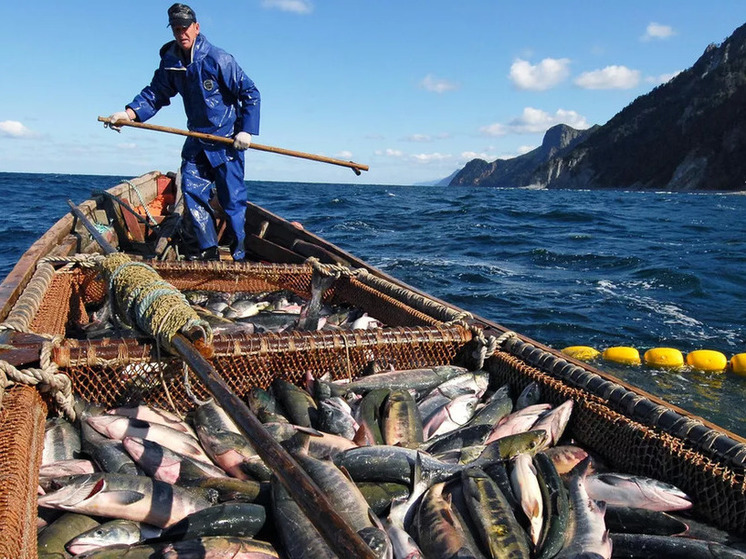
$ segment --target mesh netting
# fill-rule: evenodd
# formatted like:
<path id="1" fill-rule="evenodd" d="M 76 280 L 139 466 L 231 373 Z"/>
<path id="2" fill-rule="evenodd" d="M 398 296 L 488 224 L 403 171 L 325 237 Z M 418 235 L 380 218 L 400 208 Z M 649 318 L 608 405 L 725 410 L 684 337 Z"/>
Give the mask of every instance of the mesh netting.
<path id="1" fill-rule="evenodd" d="M 36 493 L 38 482 L 38 470 L 42 456 L 45 424 L 46 408 L 36 389 L 25 385 L 14 387 L 6 391 L 2 399 L 0 413 L 0 558 L 33 558 L 37 556 L 35 530 L 37 512 L 36 507 Z"/>
<path id="2" fill-rule="evenodd" d="M 610 409 L 600 398 L 582 390 L 574 388 L 507 353 L 498 352 L 487 363 L 495 384 L 509 383 L 518 392 L 534 380 L 540 385 L 543 399 L 557 405 L 570 398 L 575 402 L 572 417 L 567 430 L 581 446 L 592 450 L 615 470 L 664 480 L 679 487 L 693 499 L 695 511 L 720 528 L 741 533 L 746 532 L 746 479 L 743 472 L 692 448 L 682 439 L 646 426 Z"/>
<path id="3" fill-rule="evenodd" d="M 243 397 L 255 386 L 266 388 L 278 375 L 294 383 L 301 383 L 307 373 L 317 376 L 328 373 L 333 379 L 359 377 L 372 363 L 379 368 L 419 368 L 453 362 L 459 351 L 471 338 L 471 333 L 458 326 L 446 327 L 423 327 L 341 332 L 295 332 L 287 335 L 275 334 L 249 335 L 216 341 L 213 364 L 224 380 L 239 397 Z M 204 399 L 209 396 L 199 380 L 191 374 L 185 386 L 182 361 L 175 359 L 156 361 L 154 347 L 131 340 L 119 343 L 105 341 L 80 343 L 69 340 L 56 350 L 55 360 L 71 378 L 74 392 L 89 400 L 107 407 L 143 402 L 184 412 L 195 406 L 187 392 L 189 385 L 197 398 Z"/>

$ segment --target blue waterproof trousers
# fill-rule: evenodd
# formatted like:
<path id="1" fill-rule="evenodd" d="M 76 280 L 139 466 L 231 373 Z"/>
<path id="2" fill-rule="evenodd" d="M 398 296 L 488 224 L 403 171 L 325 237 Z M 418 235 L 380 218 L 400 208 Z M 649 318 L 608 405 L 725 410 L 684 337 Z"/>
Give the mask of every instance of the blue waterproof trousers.
<path id="1" fill-rule="evenodd" d="M 213 194 L 211 186 L 214 182 L 219 203 L 227 215 L 227 222 L 234 239 L 231 249 L 234 260 L 242 260 L 245 256 L 245 212 L 248 199 L 247 187 L 244 181 L 244 153 L 236 152 L 234 157 L 213 168 L 203 151 L 192 160 L 183 158 L 181 167 L 182 181 L 182 190 L 186 207 L 190 215 L 194 233 L 201 251 L 218 246 L 218 241 L 213 212 L 209 204 Z"/>

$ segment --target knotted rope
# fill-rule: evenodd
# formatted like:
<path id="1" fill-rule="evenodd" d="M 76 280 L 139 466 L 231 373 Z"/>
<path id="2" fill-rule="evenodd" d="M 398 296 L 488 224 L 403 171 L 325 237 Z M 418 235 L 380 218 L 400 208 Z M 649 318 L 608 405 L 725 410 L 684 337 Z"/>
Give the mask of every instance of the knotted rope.
<path id="1" fill-rule="evenodd" d="M 38 387 L 40 392 L 50 392 L 52 397 L 60 411 L 71 420 L 75 420 L 76 414 L 74 407 L 74 400 L 70 378 L 63 373 L 59 373 L 57 364 L 51 358 L 52 352 L 55 347 L 59 347 L 62 337 L 56 336 L 49 341 L 43 343 L 40 354 L 40 368 L 28 368 L 20 370 L 6 361 L 0 360 L 0 403 L 3 398 L 5 389 L 15 384 L 25 384 Z"/>

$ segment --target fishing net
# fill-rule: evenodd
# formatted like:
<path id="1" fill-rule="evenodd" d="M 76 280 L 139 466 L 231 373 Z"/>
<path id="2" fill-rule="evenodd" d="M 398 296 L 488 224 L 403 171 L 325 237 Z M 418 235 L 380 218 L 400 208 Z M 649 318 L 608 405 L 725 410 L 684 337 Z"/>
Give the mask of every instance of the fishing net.
<path id="1" fill-rule="evenodd" d="M 7 390 L 0 401 L 0 557 L 24 559 L 37 557 L 35 530 L 37 513 L 35 497 L 38 484 L 38 474 L 43 448 L 46 408 L 37 390 L 30 386 L 20 385 Z"/>

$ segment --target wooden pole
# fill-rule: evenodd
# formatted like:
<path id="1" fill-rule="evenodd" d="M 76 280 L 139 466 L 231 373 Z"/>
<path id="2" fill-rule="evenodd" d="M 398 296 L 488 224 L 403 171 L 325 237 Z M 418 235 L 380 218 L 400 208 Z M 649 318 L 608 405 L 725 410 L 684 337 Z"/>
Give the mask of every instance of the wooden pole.
<path id="1" fill-rule="evenodd" d="M 231 390 L 215 369 L 183 334 L 176 334 L 171 340 L 171 346 L 199 378 L 218 403 L 225 410 L 248 437 L 256 451 L 318 531 L 329 547 L 340 557 L 350 557 L 366 559 L 376 559 L 375 553 L 333 508 L 326 496 L 287 451 L 275 440 L 249 408 Z M 87 217 L 71 201 L 67 200 L 73 213 L 85 227 L 107 255 L 118 251 L 101 236 Z"/>
<path id="2" fill-rule="evenodd" d="M 210 141 L 232 145 L 234 140 L 231 138 L 198 132 L 144 123 L 137 122 L 130 120 L 119 120 L 112 122 L 110 118 L 98 116 L 98 121 L 103 122 L 112 126 L 127 126 L 156 131 L 197 138 Z M 274 153 L 317 161 L 351 168 L 355 174 L 359 176 L 361 171 L 369 171 L 369 166 L 350 161 L 346 161 L 313 154 L 265 145 L 252 142 L 250 145 L 250 149 Z"/>

